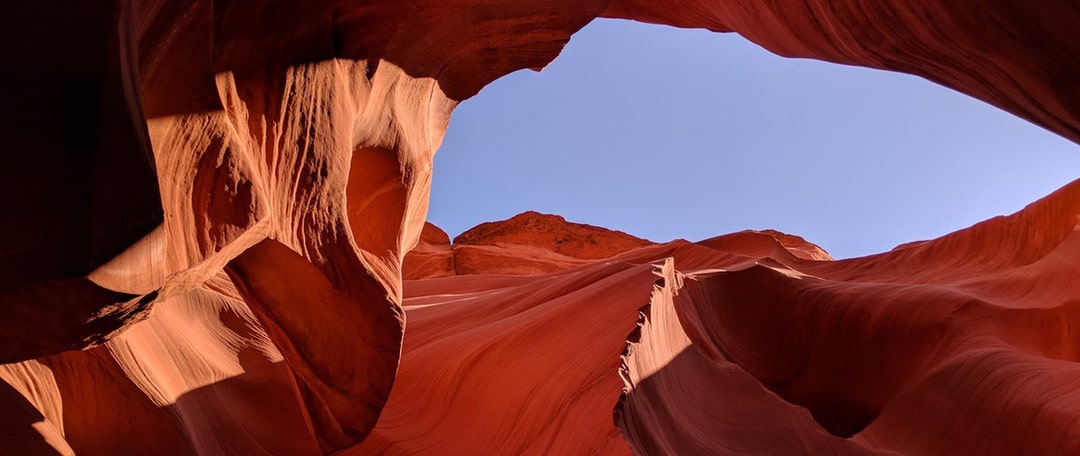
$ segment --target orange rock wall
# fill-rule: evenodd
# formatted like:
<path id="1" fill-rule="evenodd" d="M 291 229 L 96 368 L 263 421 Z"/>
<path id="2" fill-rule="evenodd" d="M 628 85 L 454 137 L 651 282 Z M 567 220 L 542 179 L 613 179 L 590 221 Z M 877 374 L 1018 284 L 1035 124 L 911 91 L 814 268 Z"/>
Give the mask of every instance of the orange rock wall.
<path id="1" fill-rule="evenodd" d="M 0 32 L 6 62 L 5 139 L 0 196 L 8 223 L 0 240 L 0 379 L 1 424 L 15 454 L 195 453 L 200 454 L 315 454 L 335 451 L 429 453 L 446 449 L 546 453 L 584 448 L 605 452 L 678 453 L 890 450 L 903 453 L 1060 452 L 1075 446 L 1071 323 L 1075 306 L 1075 184 L 1009 218 L 995 219 L 953 235 L 861 259 L 838 261 L 798 238 L 767 232 L 661 245 L 536 214 L 468 232 L 453 244 L 424 231 L 433 159 L 455 105 L 511 70 L 542 67 L 555 58 L 572 33 L 600 15 L 739 33 L 775 52 L 916 74 L 999 106 L 1076 142 L 1080 136 L 1080 7 L 1064 0 L 867 2 L 678 0 L 673 2 L 353 1 L 112 0 L 94 3 L 17 1 L 7 7 Z"/>

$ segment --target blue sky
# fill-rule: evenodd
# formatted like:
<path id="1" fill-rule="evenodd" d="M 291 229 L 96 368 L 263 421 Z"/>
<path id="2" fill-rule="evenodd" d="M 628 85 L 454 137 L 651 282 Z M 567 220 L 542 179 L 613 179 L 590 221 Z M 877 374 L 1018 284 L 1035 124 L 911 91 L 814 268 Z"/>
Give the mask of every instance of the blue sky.
<path id="1" fill-rule="evenodd" d="M 1080 146 L 982 102 L 913 76 L 801 59 L 783 59 L 734 34 L 721 34 L 612 20 L 597 20 L 575 35 L 560 57 L 541 72 L 518 71 L 495 82 L 457 108 L 436 158 L 429 220 L 454 236 L 478 223 L 506 218 L 526 210 L 560 214 L 570 220 L 616 229 L 655 241 L 696 240 L 744 229 L 776 229 L 805 237 L 840 259 L 880 252 L 904 242 L 933 238 L 997 215 L 1012 213 L 1080 176 Z"/>

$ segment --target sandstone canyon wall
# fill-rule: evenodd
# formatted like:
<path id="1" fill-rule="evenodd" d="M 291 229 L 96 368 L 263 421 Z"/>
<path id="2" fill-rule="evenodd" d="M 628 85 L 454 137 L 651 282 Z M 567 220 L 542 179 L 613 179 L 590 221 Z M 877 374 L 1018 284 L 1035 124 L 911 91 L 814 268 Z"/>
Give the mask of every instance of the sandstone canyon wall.
<path id="1" fill-rule="evenodd" d="M 773 232 L 743 232 L 702 241 L 661 244 L 533 213 L 474 228 L 454 241 L 424 223 L 434 155 L 456 104 L 507 72 L 549 64 L 574 32 L 599 16 L 739 33 L 779 54 L 912 73 L 971 95 L 1080 142 L 1080 6 L 1066 0 L 984 1 L 726 0 L 530 2 L 499 0 L 402 1 L 136 0 L 43 3 L 19 0 L 7 6 L 3 20 L 6 151 L 0 163 L 5 230 L 0 247 L 0 383 L 2 454 L 737 454 L 742 453 L 1061 454 L 1080 450 L 1075 337 L 1070 324 L 1077 319 L 1080 193 L 1075 182 L 1017 214 L 878 255 L 839 262 L 800 238 Z"/>

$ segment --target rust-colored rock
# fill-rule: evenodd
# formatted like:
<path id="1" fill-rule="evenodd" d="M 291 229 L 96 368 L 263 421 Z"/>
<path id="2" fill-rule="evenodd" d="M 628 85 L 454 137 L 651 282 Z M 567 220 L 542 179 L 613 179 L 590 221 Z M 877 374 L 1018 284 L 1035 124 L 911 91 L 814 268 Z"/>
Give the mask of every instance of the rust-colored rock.
<path id="1" fill-rule="evenodd" d="M 572 2 L 448 1 L 109 0 L 79 3 L 14 1 L 0 21 L 5 63 L 5 152 L 0 160 L 0 205 L 8 222 L 0 241 L 0 428 L 6 437 L 2 451 L 18 454 L 188 454 L 547 453 L 719 454 L 734 453 L 1068 454 L 1078 451 L 1075 336 L 1080 191 L 1075 183 L 1011 217 L 997 218 L 956 233 L 865 258 L 837 261 L 801 238 L 765 231 L 656 245 L 632 236 L 531 213 L 466 232 L 453 244 L 425 224 L 433 160 L 454 106 L 503 74 L 548 65 L 575 31 L 600 15 L 739 33 L 777 53 L 916 74 L 986 101 L 1077 142 L 1080 136 L 1080 9 L 1072 1 L 842 1 L 593 0 Z"/>
<path id="2" fill-rule="evenodd" d="M 402 267 L 403 280 L 411 280 L 433 278 L 455 275 L 455 261 L 454 254 L 449 237 L 442 229 L 430 223 L 425 223 L 418 243 L 403 260 Z"/>
<path id="3" fill-rule="evenodd" d="M 532 246 L 573 258 L 591 260 L 607 258 L 626 251 L 651 244 L 651 242 L 620 232 L 583 224 L 569 223 L 562 217 L 529 211 L 515 216 L 505 221 L 484 223 L 466 231 L 454 239 L 454 244 L 458 246 L 478 246 L 493 245 L 497 246 L 511 244 Z"/>
<path id="4" fill-rule="evenodd" d="M 503 221 L 483 223 L 459 235 L 451 245 L 447 235 L 439 228 L 429 223 L 425 225 L 420 241 L 404 260 L 404 280 L 442 277 L 452 275 L 483 274 L 531 275 L 569 269 L 587 264 L 593 260 L 607 258 L 653 243 L 624 233 L 590 225 L 568 222 L 559 216 L 528 211 Z"/>

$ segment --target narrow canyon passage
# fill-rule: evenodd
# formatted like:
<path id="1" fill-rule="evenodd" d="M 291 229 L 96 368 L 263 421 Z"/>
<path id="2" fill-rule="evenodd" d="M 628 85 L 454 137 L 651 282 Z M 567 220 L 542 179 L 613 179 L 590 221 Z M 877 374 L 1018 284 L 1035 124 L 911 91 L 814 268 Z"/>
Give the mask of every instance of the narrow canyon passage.
<path id="1" fill-rule="evenodd" d="M 0 453 L 26 455 L 200 454 L 1068 454 L 1080 451 L 1080 377 L 1073 324 L 1080 316 L 1080 185 L 1073 160 L 1080 131 L 1080 7 L 1063 0 L 1029 2 L 793 0 L 771 2 L 592 0 L 574 2 L 448 1 L 111 0 L 57 5 L 15 1 L 0 20 L 7 94 L 0 188 L 8 226 L 0 252 L 0 405 Z M 444 210 L 434 158 L 476 138 L 462 123 L 447 133 L 453 110 L 489 99 L 529 69 L 549 68 L 553 83 L 564 77 L 557 58 L 575 33 L 601 17 L 738 34 L 780 56 L 832 62 L 774 73 L 830 80 L 840 64 L 911 74 L 988 103 L 1058 136 L 956 107 L 926 110 L 918 94 L 846 83 L 844 89 L 869 112 L 887 106 L 914 115 L 876 132 L 840 115 L 839 91 L 789 84 L 733 69 L 719 54 L 755 48 L 703 49 L 697 72 L 678 63 L 648 29 L 639 45 L 617 48 L 579 79 L 596 98 L 537 86 L 523 91 L 578 109 L 588 122 L 550 111 L 538 100 L 511 99 L 514 110 L 497 113 L 509 124 L 552 127 L 544 119 L 575 123 L 585 152 L 495 123 L 481 124 L 491 138 L 521 135 L 478 170 L 496 186 L 479 190 L 513 199 L 516 188 L 566 201 L 593 202 L 621 193 L 634 203 L 633 214 L 680 233 L 649 234 L 544 207 L 507 210 L 490 223 L 452 222 L 453 238 L 427 219 Z M 926 233 L 830 253 L 836 238 L 858 241 L 898 224 L 873 206 L 902 218 L 944 223 Z M 722 204 L 751 201 L 752 194 L 780 198 L 756 204 L 779 219 L 749 220 Z M 846 125 L 839 138 L 869 142 L 813 142 L 807 134 L 833 122 Z M 837 232 L 792 229 L 772 220 L 806 221 L 817 211 Z M 571 169 L 584 179 L 542 177 L 532 182 L 509 170 Z M 801 95 L 823 96 L 817 110 L 799 117 L 786 104 Z M 643 125 L 590 110 L 614 101 Z M 760 107 L 776 123 L 730 123 Z M 730 98 L 756 87 L 778 104 Z M 888 171 L 912 166 L 895 180 L 857 165 L 861 161 Z M 604 171 L 628 175 L 624 183 L 589 181 Z M 621 86 L 605 70 L 647 77 Z M 685 74 L 684 82 L 647 78 L 651 71 Z M 817 203 L 849 204 L 868 201 L 841 215 Z M 731 165 L 678 155 L 673 150 L 730 160 Z M 446 166 L 445 173 L 483 184 L 484 179 Z M 858 148 L 812 166 L 842 144 Z M 807 64 L 766 56 L 777 66 Z M 499 162 L 516 154 L 539 162 Z M 473 205 L 499 206 L 462 193 Z M 608 30 L 596 23 L 579 37 Z"/>

